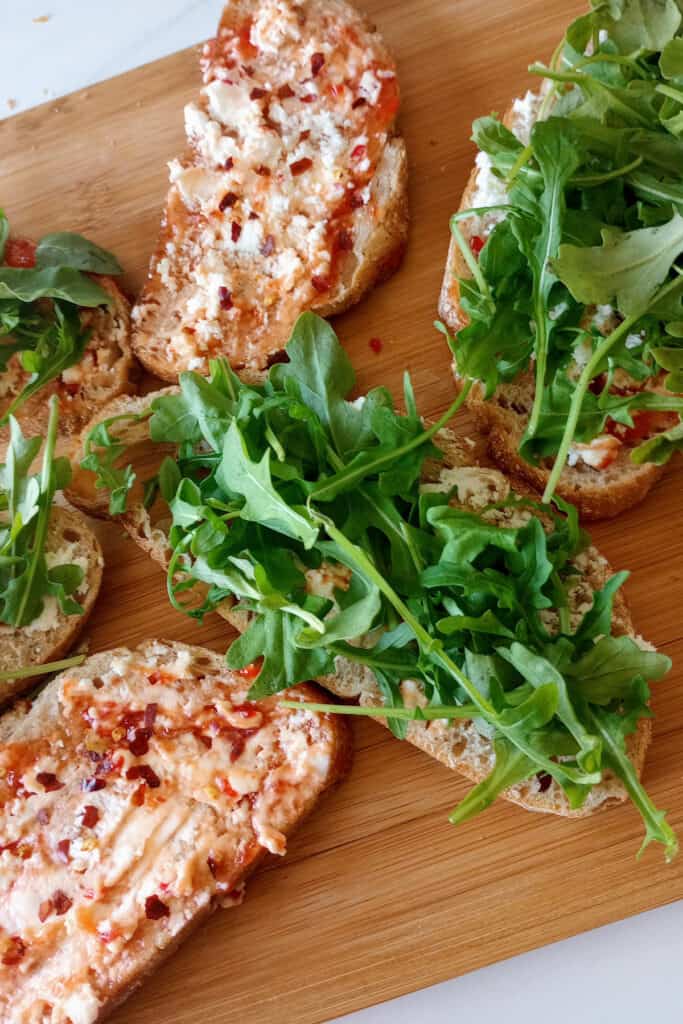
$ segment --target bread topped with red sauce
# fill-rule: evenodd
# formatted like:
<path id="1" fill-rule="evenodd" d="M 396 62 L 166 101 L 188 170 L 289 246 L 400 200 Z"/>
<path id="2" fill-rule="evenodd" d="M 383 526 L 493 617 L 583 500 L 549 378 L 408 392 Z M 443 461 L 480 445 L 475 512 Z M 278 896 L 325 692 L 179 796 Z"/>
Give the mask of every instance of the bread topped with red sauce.
<path id="1" fill-rule="evenodd" d="M 246 877 L 265 853 L 284 854 L 288 834 L 349 767 L 350 749 L 346 725 L 340 718 L 281 708 L 275 698 L 254 704 L 247 700 L 250 678 L 227 670 L 222 657 L 200 648 L 150 641 L 131 651 L 123 648 L 95 656 L 49 683 L 32 705 L 21 705 L 0 720 L 0 1016 L 4 1024 L 92 1024 L 113 1007 L 215 906 L 239 903 Z M 308 685 L 289 691 L 290 699 L 316 699 L 318 691 Z"/>
<path id="2" fill-rule="evenodd" d="M 189 149 L 182 159 L 171 162 L 171 184 L 160 235 L 147 283 L 134 310 L 134 351 L 147 368 L 165 380 L 173 380 L 186 369 L 208 372 L 208 359 L 223 354 L 245 378 L 258 379 L 283 350 L 299 312 L 312 308 L 324 316 L 343 311 L 399 264 L 407 235 L 406 146 L 393 127 L 400 103 L 395 63 L 379 35 L 351 5 L 341 0 L 234 0 L 225 7 L 216 38 L 203 49 L 204 87 L 184 112 Z"/>

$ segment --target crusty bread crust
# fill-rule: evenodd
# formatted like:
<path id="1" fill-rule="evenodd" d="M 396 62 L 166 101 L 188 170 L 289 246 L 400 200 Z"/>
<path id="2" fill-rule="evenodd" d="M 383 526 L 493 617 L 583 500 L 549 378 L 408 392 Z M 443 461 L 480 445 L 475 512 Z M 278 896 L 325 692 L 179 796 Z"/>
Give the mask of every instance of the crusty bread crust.
<path id="1" fill-rule="evenodd" d="M 428 723 L 412 722 L 407 736 L 410 742 L 473 781 L 478 783 L 489 774 L 496 761 L 491 741 L 480 735 L 471 722 L 453 722 L 448 725 L 433 721 Z M 595 788 L 584 806 L 572 812 L 560 786 L 554 781 L 543 791 L 535 778 L 514 787 L 504 797 L 530 810 L 554 813 L 570 817 L 584 816 L 601 807 L 627 799 L 620 781 L 606 775 L 603 783 Z M 135 542 L 166 571 L 171 553 L 166 532 L 167 522 L 163 518 L 168 512 L 159 510 L 162 519 L 139 503 L 132 506 L 119 520 Z M 343 699 L 357 700 L 371 706 L 382 706 L 383 700 L 372 673 L 362 666 L 338 658 L 336 674 L 318 680 L 324 687 Z M 437 436 L 445 467 L 491 467 L 485 437 L 462 440 L 447 429 Z M 582 555 L 582 568 L 591 591 L 602 588 L 613 573 L 611 566 L 595 548 Z M 651 721 L 643 717 L 628 743 L 629 755 L 640 775 L 651 736 Z M 614 635 L 636 635 L 624 595 L 619 591 L 614 599 L 612 629 Z M 248 614 L 234 610 L 229 600 L 218 610 L 240 633 L 250 624 Z M 81 484 L 81 494 L 71 494 L 72 500 L 91 512 L 86 478 Z M 512 476 L 511 482 L 516 494 L 536 498 L 521 479 Z M 436 481 L 441 465 L 434 463 L 427 468 L 426 481 Z M 141 442 L 146 435 L 145 424 L 137 426 L 137 434 L 130 440 Z M 147 465 L 152 445 L 138 449 Z M 73 458 L 78 459 L 81 453 L 77 448 Z M 138 408 L 142 399 L 135 399 Z"/>
<path id="2" fill-rule="evenodd" d="M 44 630 L 36 629 L 35 625 L 19 629 L 0 623 L 0 669 L 3 673 L 33 665 L 39 666 L 63 658 L 72 647 L 85 626 L 97 598 L 102 580 L 103 558 L 99 542 L 81 515 L 73 509 L 55 505 L 51 516 L 46 545 L 47 554 L 65 548 L 83 563 L 84 579 L 76 598 L 83 607 L 83 614 L 66 616 L 57 607 L 54 623 Z M 30 688 L 36 680 L 36 676 L 0 683 L 0 706 L 18 694 Z"/>
<path id="3" fill-rule="evenodd" d="M 112 297 L 112 306 L 81 310 L 82 324 L 92 330 L 82 361 L 60 378 L 49 383 L 28 399 L 15 415 L 26 437 L 45 434 L 49 415 L 48 399 L 54 394 L 59 395 L 60 409 L 58 442 L 61 451 L 65 441 L 77 435 L 97 410 L 117 396 L 135 392 L 138 366 L 133 356 L 130 340 L 130 305 L 113 278 L 94 274 L 97 281 Z M 31 376 L 20 367 L 18 357 L 13 357 L 3 378 L 0 399 L 0 416 Z M 5 450 L 9 436 L 9 428 L 0 428 L 0 453 Z"/>
<path id="4" fill-rule="evenodd" d="M 500 385 L 489 400 L 484 399 L 484 387 L 475 383 L 466 402 L 474 415 L 478 429 L 487 436 L 489 453 L 507 473 L 520 477 L 540 493 L 545 489 L 552 467 L 552 460 L 544 460 L 537 466 L 520 457 L 519 447 L 528 422 L 528 414 L 533 401 L 534 381 L 528 372 L 513 382 Z M 621 450 L 615 462 L 606 470 L 597 470 L 585 464 L 564 467 L 557 488 L 557 494 L 576 506 L 582 519 L 592 521 L 615 517 L 643 500 L 665 471 L 665 467 L 652 464 L 635 465 L 631 460 L 627 448 Z M 439 314 L 453 334 L 467 325 L 467 318 L 460 305 L 459 279 L 471 276 L 456 240 L 451 236 L 445 272 L 439 302 Z M 477 186 L 478 169 L 475 165 L 470 175 L 461 200 L 459 211 L 471 209 Z M 461 224 L 462 234 L 469 239 L 475 234 L 476 218 Z M 502 121 L 511 130 L 515 121 L 510 106 Z M 456 384 L 460 387 L 461 382 L 454 362 Z"/>
<path id="5" fill-rule="evenodd" d="M 243 148 L 223 168 L 210 159 L 192 134 L 189 151 L 178 165 L 168 194 L 159 240 L 151 261 L 148 281 L 134 310 L 133 349 L 143 365 L 162 380 L 175 381 L 185 368 L 207 372 L 209 357 L 223 354 L 246 381 L 259 381 L 281 355 L 299 313 L 311 308 L 323 316 L 337 315 L 356 303 L 370 288 L 393 273 L 402 259 L 408 232 L 407 156 L 404 140 L 396 134 L 392 114 L 377 138 L 377 151 L 368 125 L 353 141 L 359 154 L 338 170 L 348 197 L 324 199 L 316 216 L 327 241 L 297 252 L 303 267 L 291 278 L 273 266 L 274 255 L 293 253 L 289 222 L 302 219 L 303 204 L 297 196 L 276 195 L 283 212 L 267 206 L 268 190 L 280 188 L 279 180 L 289 178 L 288 161 L 297 160 L 298 149 L 285 140 L 285 162 L 259 168 L 251 181 L 250 152 Z M 283 25 L 291 18 L 298 26 L 297 56 L 316 44 L 326 56 L 320 80 L 339 59 L 340 46 L 350 39 L 369 50 L 374 67 L 390 67 L 394 64 L 380 36 L 358 12 L 343 0 L 307 0 L 278 8 Z M 269 93 L 280 69 L 276 61 L 287 61 L 287 85 L 293 81 L 288 49 L 276 58 L 269 49 L 250 55 L 250 85 L 256 83 L 255 94 Z M 202 174 L 210 189 L 235 197 L 225 213 L 208 208 L 215 199 L 198 198 L 198 210 L 182 193 L 183 174 Z M 242 0 L 224 10 L 216 48 L 235 31 L 235 21 L 253 24 L 268 6 Z M 312 125 L 326 124 L 332 131 L 334 106 L 342 94 L 350 96 L 352 72 L 341 92 L 320 87 L 321 103 L 299 109 L 312 111 Z M 241 257 L 238 242 L 248 229 L 247 215 L 256 217 L 270 243 Z M 279 100 L 277 121 L 267 115 L 264 122 L 273 137 L 290 138 Z M 364 121 L 353 127 L 335 126 L 335 145 L 347 145 Z M 215 55 L 204 61 L 207 81 L 227 74 Z M 353 120 L 376 108 L 360 97 L 351 110 Z M 203 261 L 211 264 L 211 284 L 199 286 L 198 266 Z M 225 305 L 214 309 L 211 292 L 221 280 Z M 305 158 L 311 174 L 317 174 L 318 142 Z M 366 144 L 373 160 L 370 170 L 356 173 Z M 395 73 L 380 71 L 380 85 Z M 322 186 L 313 181 L 309 188 L 320 195 Z M 199 117 L 206 114 L 204 97 L 200 99 Z M 248 206 L 265 203 L 258 215 Z M 227 237 L 223 238 L 220 223 L 225 216 Z M 301 133 L 306 143 L 311 126 Z M 306 177 L 292 179 L 296 188 Z M 349 195 L 355 201 L 345 210 Z M 338 158 L 325 154 L 323 162 Z M 292 91 L 292 105 L 299 101 Z"/>
<path id="6" fill-rule="evenodd" d="M 221 858 L 219 882 L 214 868 L 198 865 L 182 878 L 176 898 L 181 902 L 164 925 L 142 924 L 129 939 L 125 957 L 114 963 L 106 960 L 100 975 L 94 963 L 88 973 L 88 995 L 98 1003 L 97 1021 L 104 1019 L 164 961 L 196 927 L 219 906 L 239 902 L 246 879 L 268 854 L 262 841 L 254 841 L 253 823 L 247 827 L 235 810 L 228 813 L 224 821 L 219 820 L 220 805 L 209 793 L 205 810 L 212 815 L 211 847 L 236 851 L 234 863 Z M 173 677 L 180 660 L 188 681 L 200 681 L 207 693 L 212 692 L 223 702 L 227 687 L 232 705 L 241 708 L 249 683 L 226 669 L 224 657 L 211 651 L 174 642 L 149 641 L 130 651 L 122 648 L 92 656 L 84 665 L 53 680 L 31 707 L 20 706 L 0 719 L 0 740 L 10 752 L 14 746 L 52 735 L 56 728 L 65 742 L 79 743 L 78 736 L 70 736 L 70 717 L 62 728 L 63 698 L 59 697 L 62 682 L 71 687 L 99 679 L 98 687 L 111 685 L 114 701 L 121 685 L 124 707 L 129 700 L 124 679 L 102 684 L 115 661 L 121 663 L 132 656 L 133 662 L 155 668 L 163 679 L 167 672 Z M 310 755 L 309 771 L 302 777 L 297 766 L 302 750 L 280 746 L 284 775 L 275 770 L 272 794 L 268 787 L 273 761 L 265 761 L 266 781 L 261 781 L 248 815 L 264 814 L 264 824 L 283 837 L 289 836 L 315 807 L 323 793 L 338 784 L 349 771 L 352 757 L 351 733 L 346 720 L 335 715 L 306 715 L 316 725 L 309 738 L 317 753 Z M 60 1003 L 68 997 L 70 976 L 61 977 L 58 968 L 46 990 L 33 994 L 57 1003 L 54 1007 L 61 1021 L 69 1016 L 66 1005 Z M 277 722 L 293 721 L 301 712 L 278 708 L 278 698 L 270 698 L 252 707 L 256 712 L 274 714 Z M 287 692 L 289 699 L 318 702 L 323 698 L 319 689 L 307 683 Z M 14 1001 L 6 972 L 0 987 L 0 1004 L 9 1009 L 8 1024 L 12 1024 Z M 25 1009 L 27 994 L 19 986 L 17 998 Z M 135 878 L 135 870 L 130 868 L 131 884 L 138 885 L 145 879 Z M 235 833 L 235 842 L 220 846 L 231 832 Z M 116 877 L 116 884 L 123 885 L 122 899 L 126 894 L 125 882 Z M 86 913 L 83 924 L 73 926 L 88 929 Z M 73 750 L 74 760 L 82 756 L 81 751 Z M 306 734 L 307 723 L 296 726 Z M 112 985 L 101 988 L 108 977 Z M 78 965 L 64 964 L 69 971 Z M 229 772 L 231 761 L 224 768 Z"/>

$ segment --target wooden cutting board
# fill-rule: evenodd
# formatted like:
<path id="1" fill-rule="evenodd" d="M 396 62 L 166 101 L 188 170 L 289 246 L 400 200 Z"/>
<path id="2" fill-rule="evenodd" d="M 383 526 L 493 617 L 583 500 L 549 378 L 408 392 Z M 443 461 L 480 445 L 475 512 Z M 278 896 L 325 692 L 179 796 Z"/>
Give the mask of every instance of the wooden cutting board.
<path id="1" fill-rule="evenodd" d="M 357 756 L 351 779 L 328 799 L 292 842 L 287 859 L 271 864 L 252 881 L 244 907 L 217 914 L 113 1019 L 138 1024 L 240 1021 L 244 1024 L 313 1024 L 443 980 L 509 956 L 677 899 L 683 894 L 683 857 L 669 868 L 653 847 L 639 864 L 634 856 L 641 839 L 640 819 L 629 805 L 578 823 L 534 815 L 502 803 L 457 831 L 447 824 L 447 812 L 466 792 L 466 783 L 418 751 L 389 737 L 379 726 L 362 721 L 356 730 Z M 408 143 L 411 167 L 412 235 L 405 265 L 393 279 L 336 324 L 357 369 L 361 388 L 384 382 L 398 395 L 403 369 L 411 369 L 422 411 L 431 416 L 447 407 L 453 390 L 446 347 L 432 325 L 448 241 L 448 222 L 474 159 L 468 130 L 472 117 L 504 108 L 533 82 L 524 70 L 531 60 L 550 55 L 568 19 L 583 8 L 578 0 L 365 0 L 398 58 L 403 95 L 402 127 Z M 166 184 L 165 162 L 183 148 L 182 107 L 198 86 L 197 52 L 193 48 L 0 124 L 1 198 L 16 231 L 32 235 L 63 229 L 80 230 L 117 253 L 128 270 L 127 284 L 133 293 L 140 286 L 155 237 Z M 645 779 L 658 805 L 670 809 L 672 822 L 683 834 L 682 743 L 683 735 L 683 513 L 680 506 L 683 473 L 672 469 L 643 505 L 593 532 L 614 566 L 634 571 L 626 588 L 639 630 L 673 658 L 675 669 L 654 695 L 657 722 Z M 214 616 L 200 628 L 167 606 L 162 576 L 114 525 L 100 527 L 107 563 L 102 595 L 88 632 L 93 651 L 158 635 L 224 649 L 230 638 L 227 625 Z M 385 343 L 378 355 L 367 344 L 375 336 Z"/>

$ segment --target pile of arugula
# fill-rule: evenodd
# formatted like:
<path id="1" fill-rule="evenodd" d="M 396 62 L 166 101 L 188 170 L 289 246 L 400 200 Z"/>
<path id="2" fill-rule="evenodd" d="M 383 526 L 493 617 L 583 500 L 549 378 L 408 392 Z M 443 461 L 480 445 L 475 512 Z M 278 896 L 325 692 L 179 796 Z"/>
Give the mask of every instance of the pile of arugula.
<path id="1" fill-rule="evenodd" d="M 573 808 L 580 807 L 607 769 L 619 776 L 646 822 L 646 839 L 662 841 L 670 858 L 678 849 L 674 834 L 643 788 L 626 753 L 626 740 L 648 709 L 648 683 L 665 675 L 670 659 L 641 649 L 629 638 L 611 636 L 612 602 L 625 573 L 611 579 L 575 628 L 571 629 L 569 592 L 578 579 L 572 559 L 588 544 L 572 508 L 562 506 L 566 515 L 525 502 L 532 515 L 521 525 L 500 528 L 472 513 L 450 508 L 448 493 L 424 493 L 420 483 L 425 460 L 438 455 L 434 437 L 466 397 L 463 393 L 438 423 L 426 430 L 417 412 L 409 377 L 405 381 L 405 415 L 398 414 L 386 389 L 377 388 L 355 403 L 346 399 L 354 385 L 354 372 L 330 326 L 309 312 L 300 317 L 286 351 L 290 362 L 273 366 L 263 387 L 246 385 L 222 359 L 212 364 L 210 379 L 184 372 L 179 394 L 157 397 L 143 416 L 119 417 L 99 424 L 87 439 L 83 467 L 95 473 L 97 486 L 109 490 L 113 514 L 124 510 L 136 475 L 115 432 L 123 419 L 147 419 L 150 439 L 177 445 L 177 457 L 164 459 L 156 479 L 145 486 L 150 502 L 156 489 L 172 517 L 167 589 L 173 605 L 198 619 L 230 598 L 253 615 L 250 627 L 229 649 L 228 665 L 239 669 L 263 659 L 250 695 L 256 699 L 332 671 L 339 656 L 372 669 L 385 700 L 380 712 L 401 737 L 411 719 L 472 719 L 495 746 L 496 764 L 491 776 L 475 788 L 451 816 L 454 823 L 470 818 L 512 784 L 545 772 L 563 787 Z M 335 589 L 334 600 L 312 593 L 305 574 L 322 566 L 351 569 L 350 584 Z M 418 680 L 428 703 L 416 711 L 404 705 L 400 682 Z M 554 528 L 546 534 L 537 514 L 550 520 Z M 555 629 L 544 613 L 555 611 Z"/>
<path id="2" fill-rule="evenodd" d="M 42 614 L 46 596 L 54 597 L 65 615 L 82 614 L 83 608 L 73 597 L 83 581 L 83 570 L 75 564 L 47 565 L 45 548 L 55 492 L 67 486 L 71 478 L 71 467 L 68 458 L 54 456 L 58 425 L 58 400 L 54 395 L 50 401 L 50 415 L 40 474 L 32 475 L 30 470 L 43 444 L 42 438 L 25 438 L 16 420 L 10 417 L 10 440 L 5 463 L 0 466 L 0 622 L 18 628 L 28 626 Z M 6 677 L 17 678 L 21 673 L 5 673 Z"/>
<path id="3" fill-rule="evenodd" d="M 15 396 L 0 419 L 0 426 L 5 425 L 29 397 L 81 360 L 91 332 L 82 328 L 79 309 L 112 304 L 111 295 L 87 274 L 117 275 L 123 272 L 115 257 L 79 235 L 68 233 L 51 234 L 41 239 L 36 248 L 35 267 L 2 267 L 10 232 L 8 219 L 0 209 L 0 374 L 7 371 L 9 360 L 18 353 L 22 368 L 31 375 L 20 393 Z"/>
<path id="4" fill-rule="evenodd" d="M 494 116 L 475 121 L 472 137 L 507 187 L 507 204 L 464 211 L 452 217 L 451 228 L 473 277 L 460 281 L 462 307 L 470 323 L 450 341 L 461 377 L 483 382 L 489 399 L 499 384 L 532 367 L 535 377 L 535 399 L 520 451 L 529 462 L 553 456 L 554 466 L 543 499 L 551 499 L 573 442 L 587 443 L 604 432 L 609 420 L 633 428 L 633 414 L 643 410 L 683 414 L 683 370 L 683 202 L 683 16 L 678 0 L 592 0 L 593 10 L 572 23 L 550 66 L 534 65 L 529 69 L 551 85 L 540 112 L 553 115 L 536 123 L 526 147 Z M 683 421 L 632 448 L 632 461 L 663 463 L 683 444 Z M 498 210 L 506 214 L 489 235 L 477 261 L 460 229 L 461 221 Z M 603 338 L 596 324 L 585 324 L 586 305 L 611 305 L 618 313 L 618 326 Z M 637 384 L 662 376 L 669 394 L 612 388 L 615 372 L 621 369 Z M 572 366 L 583 367 L 578 375 L 566 372 Z M 605 374 L 601 388 L 590 385 Z"/>

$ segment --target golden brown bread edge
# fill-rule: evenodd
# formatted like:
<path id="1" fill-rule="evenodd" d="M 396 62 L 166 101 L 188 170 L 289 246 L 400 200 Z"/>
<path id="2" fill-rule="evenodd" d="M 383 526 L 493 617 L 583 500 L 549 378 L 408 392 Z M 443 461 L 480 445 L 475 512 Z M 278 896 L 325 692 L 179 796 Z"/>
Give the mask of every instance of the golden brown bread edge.
<path id="1" fill-rule="evenodd" d="M 324 715 L 324 720 L 329 733 L 332 752 L 328 773 L 321 788 L 306 801 L 299 816 L 286 824 L 282 832 L 287 838 L 304 822 L 317 805 L 321 797 L 341 783 L 350 770 L 353 758 L 353 745 L 352 734 L 347 721 L 342 716 Z M 187 923 L 168 945 L 162 948 L 146 947 L 147 956 L 139 963 L 134 978 L 103 1005 L 97 1018 L 98 1022 L 106 1019 L 146 981 L 180 946 L 185 940 L 212 915 L 219 905 L 216 898 L 191 919 Z M 224 657 L 205 648 L 164 640 L 153 643 L 161 643 L 171 652 L 189 651 L 217 674 L 225 676 L 226 670 Z M 125 647 L 92 655 L 80 668 L 97 674 L 99 663 L 106 669 L 112 657 L 129 651 Z M 263 847 L 245 866 L 243 871 L 235 880 L 234 888 L 239 888 L 263 862 L 272 857 Z M 288 696 L 298 696 L 304 701 L 317 703 L 324 699 L 322 692 L 314 684 L 304 683 L 288 691 Z M 8 741 L 7 724 L 18 712 L 0 717 L 0 742 Z M 145 641 L 132 650 L 144 654 L 151 641 Z M 58 677 L 48 685 L 56 683 Z"/>
<path id="2" fill-rule="evenodd" d="M 101 548 L 98 540 L 80 513 L 66 507 L 54 505 L 50 519 L 46 545 L 47 551 L 55 551 L 65 544 L 77 544 L 79 556 L 85 558 L 87 565 L 81 591 L 76 597 L 83 608 L 83 614 L 66 616 L 59 610 L 57 625 L 46 631 L 34 631 L 0 624 L 0 672 L 5 673 L 35 665 L 36 667 L 61 659 L 70 651 L 86 624 L 99 594 L 102 579 L 103 559 Z M 31 688 L 37 676 L 0 682 L 0 706 L 19 694 Z"/>
<path id="3" fill-rule="evenodd" d="M 532 375 L 528 372 L 512 383 L 499 385 L 491 399 L 485 400 L 483 385 L 476 381 L 466 402 L 473 414 L 477 428 L 486 438 L 489 454 L 507 473 L 519 477 L 541 494 L 544 490 L 553 464 L 532 465 L 520 456 L 519 449 L 526 426 L 535 388 Z M 558 495 L 576 506 L 582 519 L 589 521 L 613 518 L 642 501 L 665 471 L 665 467 L 652 464 L 635 465 L 630 459 L 628 450 L 621 450 L 614 465 L 606 470 L 595 470 L 589 467 L 564 467 L 557 489 Z M 451 235 L 445 272 L 439 300 L 439 315 L 453 334 L 467 325 L 467 318 L 460 305 L 459 279 L 471 276 L 456 240 Z M 475 165 L 470 173 L 459 207 L 459 212 L 471 208 L 476 189 L 478 169 Z M 461 223 L 461 231 L 467 240 L 472 234 L 474 219 Z M 502 120 L 512 130 L 514 119 L 511 106 Z M 455 371 L 456 386 L 460 388 L 463 383 Z"/>
<path id="4" fill-rule="evenodd" d="M 447 725 L 437 722 L 412 722 L 407 733 L 409 741 L 447 766 L 476 783 L 485 778 L 494 766 L 495 757 L 491 743 L 478 734 L 472 723 L 456 721 Z M 620 782 L 606 773 L 605 781 L 595 789 L 583 808 L 572 810 L 562 789 L 554 780 L 544 793 L 535 777 L 507 791 L 503 797 L 529 810 L 558 814 L 567 817 L 583 817 L 601 807 L 626 800 L 627 795 Z M 377 707 L 382 706 L 383 701 L 371 671 L 338 658 L 336 674 L 318 679 L 320 684 L 338 697 Z M 164 530 L 164 521 L 155 522 L 154 517 L 139 502 L 119 519 L 129 535 L 163 569 L 167 568 L 171 553 Z M 485 438 L 463 439 L 444 429 L 436 439 L 443 453 L 443 464 L 446 468 L 477 467 L 491 471 L 492 464 L 487 455 Z M 92 513 L 106 516 L 106 498 L 92 491 L 91 475 L 80 471 L 75 474 L 74 484 L 78 491 L 71 494 L 71 501 Z M 642 772 L 652 730 L 651 721 L 644 717 L 627 743 L 628 754 L 640 776 Z M 586 576 L 592 590 L 600 589 L 613 574 L 613 569 L 595 548 L 590 548 L 586 562 Z M 635 636 L 635 631 L 624 595 L 618 591 L 613 605 L 613 634 Z M 137 423 L 127 428 L 127 440 L 134 444 L 148 470 L 152 468 L 150 457 L 152 445 L 143 443 L 147 435 L 146 423 Z M 249 624 L 248 614 L 234 611 L 228 601 L 218 610 L 236 630 L 243 632 Z M 513 477 L 508 480 L 517 495 L 535 497 L 523 481 Z M 439 464 L 430 463 L 424 480 L 433 482 L 438 476 Z M 74 461 L 79 459 L 81 445 L 73 450 Z M 144 399 L 133 399 L 138 412 Z M 169 388 L 163 393 L 171 393 L 177 389 Z M 117 412 L 125 400 L 119 400 Z"/>

